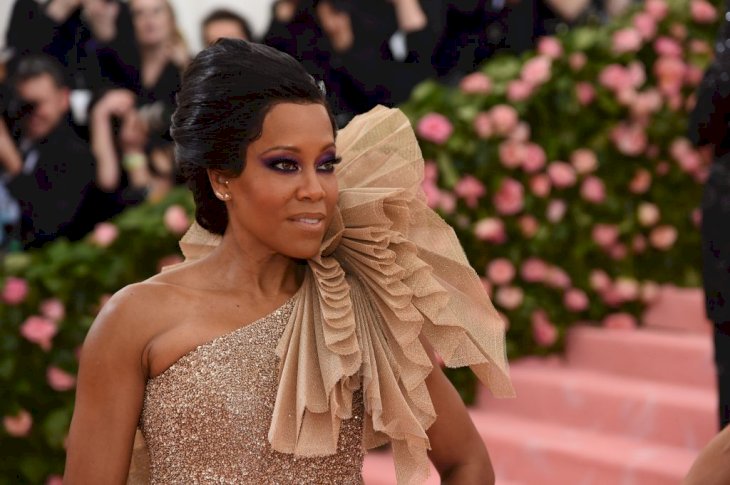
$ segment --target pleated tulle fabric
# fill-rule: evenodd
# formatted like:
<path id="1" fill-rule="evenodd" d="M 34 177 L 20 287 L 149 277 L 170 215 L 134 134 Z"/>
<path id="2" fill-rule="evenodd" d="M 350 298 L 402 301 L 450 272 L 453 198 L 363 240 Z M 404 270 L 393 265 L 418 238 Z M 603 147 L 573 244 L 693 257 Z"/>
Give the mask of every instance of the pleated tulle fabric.
<path id="1" fill-rule="evenodd" d="M 316 456 L 336 453 L 341 420 L 352 417 L 352 394 L 362 385 L 365 410 L 363 446 L 367 449 L 391 442 L 399 484 L 418 484 L 427 478 L 429 441 L 426 432 L 437 417 L 424 381 L 433 367 L 420 339 L 426 339 L 449 367 L 469 366 L 496 397 L 513 396 L 505 350 L 504 325 L 465 255 L 452 228 L 427 206 L 421 187 L 424 166 L 420 149 L 408 119 L 400 110 L 378 107 L 353 119 L 337 136 L 337 150 L 343 161 L 336 170 L 340 189 L 337 213 L 324 238 L 321 253 L 310 260 L 300 295 L 276 350 L 279 361 L 279 385 L 268 438 L 274 450 L 301 456 Z M 195 223 L 179 243 L 187 261 L 203 257 L 221 241 Z"/>

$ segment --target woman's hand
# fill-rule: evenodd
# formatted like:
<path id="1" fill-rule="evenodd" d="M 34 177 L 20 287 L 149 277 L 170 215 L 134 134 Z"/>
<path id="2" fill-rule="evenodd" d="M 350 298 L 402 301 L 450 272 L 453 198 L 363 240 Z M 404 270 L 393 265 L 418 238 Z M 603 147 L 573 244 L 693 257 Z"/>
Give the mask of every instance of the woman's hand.
<path id="1" fill-rule="evenodd" d="M 136 110 L 129 110 L 122 118 L 121 130 L 119 136 L 120 145 L 123 153 L 137 152 L 143 152 L 147 143 L 148 137 L 148 128 Z"/>
<path id="2" fill-rule="evenodd" d="M 97 102 L 92 111 L 92 117 L 103 119 L 107 119 L 113 116 L 121 118 L 134 108 L 136 98 L 135 94 L 128 90 L 124 89 L 114 89 L 109 91 Z"/>
<path id="3" fill-rule="evenodd" d="M 339 53 L 343 53 L 351 48 L 354 42 L 354 34 L 352 28 L 351 19 L 348 12 L 334 8 L 329 1 L 320 1 L 316 8 L 316 11 L 319 22 L 322 29 L 329 39 L 334 50 Z"/>
<path id="4" fill-rule="evenodd" d="M 50 0 L 46 5 L 45 12 L 48 17 L 58 24 L 63 24 L 71 15 L 75 10 L 81 6 L 82 0 Z"/>

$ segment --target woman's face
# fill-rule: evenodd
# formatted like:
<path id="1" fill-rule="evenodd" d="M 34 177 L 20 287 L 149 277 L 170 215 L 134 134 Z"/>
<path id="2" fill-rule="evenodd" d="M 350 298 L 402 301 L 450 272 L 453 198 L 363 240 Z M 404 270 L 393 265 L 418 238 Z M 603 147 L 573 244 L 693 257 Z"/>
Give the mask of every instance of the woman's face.
<path id="1" fill-rule="evenodd" d="M 171 12 L 166 0 L 132 0 L 130 4 L 134 25 L 137 40 L 142 47 L 157 46 L 170 40 L 172 36 L 172 29 L 173 29 Z"/>
<path id="2" fill-rule="evenodd" d="M 250 237 L 273 251 L 296 259 L 306 259 L 318 255 L 324 234 L 332 219 L 338 196 L 338 186 L 334 171 L 337 159 L 333 129 L 326 108 L 320 104 L 298 104 L 285 102 L 274 105 L 265 116 L 261 137 L 247 146 L 245 167 L 240 176 L 230 179 L 227 186 L 217 185 L 219 191 L 229 193 L 231 197 L 228 201 L 229 225 L 227 231 L 232 231 L 238 236 Z"/>

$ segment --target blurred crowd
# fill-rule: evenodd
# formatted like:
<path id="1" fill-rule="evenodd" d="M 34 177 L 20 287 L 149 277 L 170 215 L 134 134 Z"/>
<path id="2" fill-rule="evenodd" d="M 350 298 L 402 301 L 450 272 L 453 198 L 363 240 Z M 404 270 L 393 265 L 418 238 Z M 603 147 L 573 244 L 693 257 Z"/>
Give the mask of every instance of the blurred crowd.
<path id="1" fill-rule="evenodd" d="M 97 224 L 144 200 L 158 200 L 179 181 L 168 125 L 183 72 L 191 55 L 168 0 L 16 0 L 10 18 L 5 48 L 0 57 L 0 253 L 39 246 L 60 236 L 79 240 Z M 453 85 L 497 52 L 519 53 L 533 47 L 537 39 L 591 18 L 603 19 L 623 8 L 628 0 L 615 0 L 599 4 L 589 0 L 279 0 L 272 4 L 271 22 L 262 38 L 254 38 L 248 21 L 232 11 L 214 10 L 202 21 L 200 36 L 205 46 L 224 36 L 268 43 L 300 60 L 326 91 L 340 128 L 355 115 L 380 104 L 392 106 L 405 101 L 416 84 L 431 77 Z"/>

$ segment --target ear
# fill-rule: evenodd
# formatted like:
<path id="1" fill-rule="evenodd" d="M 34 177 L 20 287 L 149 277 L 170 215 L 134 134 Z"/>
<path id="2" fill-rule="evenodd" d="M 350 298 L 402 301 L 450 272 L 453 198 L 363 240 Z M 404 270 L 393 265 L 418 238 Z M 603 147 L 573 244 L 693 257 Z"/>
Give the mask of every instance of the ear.
<path id="1" fill-rule="evenodd" d="M 219 170 L 211 169 L 207 169 L 208 178 L 212 188 L 216 196 L 220 199 L 226 201 L 226 196 L 230 199 L 230 190 L 228 186 L 228 182 L 230 178 L 223 172 Z"/>
<path id="2" fill-rule="evenodd" d="M 69 88 L 64 86 L 60 88 L 61 92 L 61 98 L 60 102 L 63 109 L 63 111 L 68 111 L 70 108 L 70 90 Z"/>

